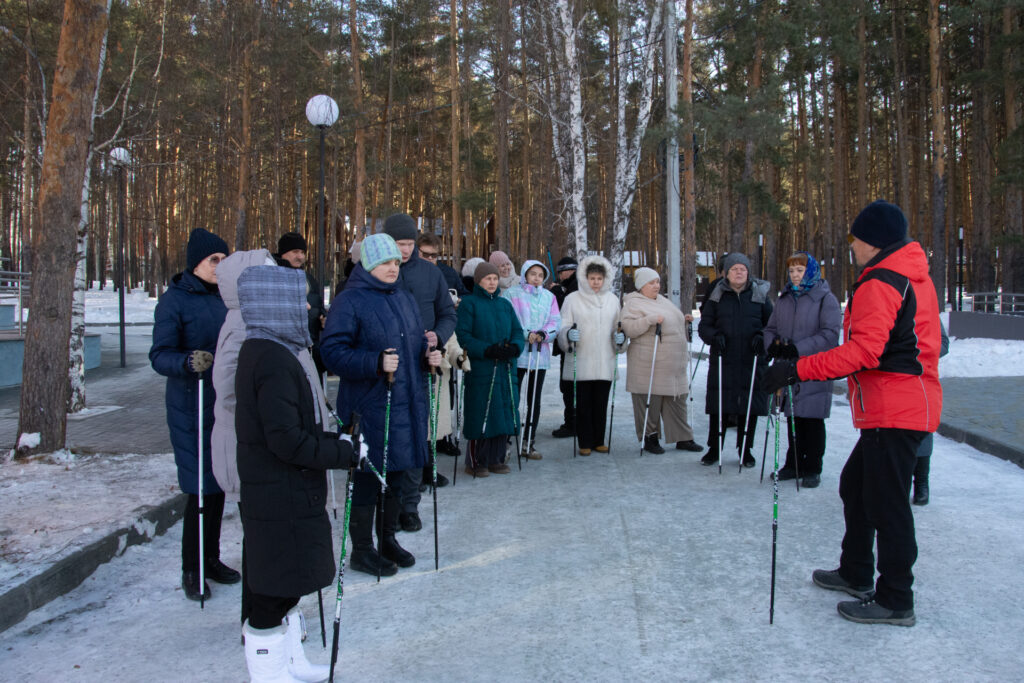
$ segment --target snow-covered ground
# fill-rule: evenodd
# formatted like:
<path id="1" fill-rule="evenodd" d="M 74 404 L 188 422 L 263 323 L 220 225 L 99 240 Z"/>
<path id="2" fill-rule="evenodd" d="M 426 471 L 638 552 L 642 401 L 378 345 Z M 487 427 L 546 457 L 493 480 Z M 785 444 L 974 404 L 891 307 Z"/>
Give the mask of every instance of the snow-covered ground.
<path id="1" fill-rule="evenodd" d="M 638 456 L 628 396 L 618 384 L 612 454 L 572 458 L 572 442 L 548 437 L 562 410 L 554 381 L 544 389 L 542 461 L 525 463 L 522 472 L 473 481 L 460 470 L 456 485 L 439 490 L 440 572 L 435 572 L 430 497 L 420 505 L 425 529 L 399 539 L 417 558 L 417 565 L 377 584 L 372 576 L 348 572 L 342 614 L 340 680 L 376 681 L 869 680 L 1020 680 L 1024 675 L 1020 636 L 1024 626 L 1024 601 L 1013 588 L 1024 562 L 1019 520 L 1024 516 L 1024 470 L 937 436 L 932 471 L 932 504 L 915 510 L 920 556 L 915 567 L 918 623 L 912 628 L 855 625 L 838 617 L 834 605 L 846 596 L 817 589 L 809 580 L 813 568 L 837 566 L 843 523 L 837 488 L 839 471 L 856 438 L 843 397 L 835 397 L 822 487 L 797 493 L 791 482 L 780 487 L 775 625 L 768 624 L 771 559 L 772 485 L 758 482 L 758 469 L 738 473 L 734 459 L 721 476 L 690 453 Z M 78 589 L 38 610 L 0 636 L 0 680 L 80 681 L 243 681 L 247 677 L 239 635 L 239 586 L 212 585 L 213 597 L 202 611 L 180 594 L 180 524 L 150 544 L 134 547 L 96 572 Z M 144 469 L 130 457 L 116 464 L 128 487 L 174 484 L 168 471 Z M 240 530 L 236 512 L 229 507 L 222 540 L 223 558 L 234 567 L 240 562 Z M 313 661 L 328 662 L 329 652 L 320 646 L 314 595 L 303 602 L 311 632 L 306 649 Z M 699 442 L 706 435 L 703 370 L 697 377 L 691 414 Z M 323 591 L 329 632 L 336 593 Z M 450 478 L 455 460 L 441 455 L 440 467 Z M 764 430 L 762 421 L 755 448 L 760 457 Z"/>

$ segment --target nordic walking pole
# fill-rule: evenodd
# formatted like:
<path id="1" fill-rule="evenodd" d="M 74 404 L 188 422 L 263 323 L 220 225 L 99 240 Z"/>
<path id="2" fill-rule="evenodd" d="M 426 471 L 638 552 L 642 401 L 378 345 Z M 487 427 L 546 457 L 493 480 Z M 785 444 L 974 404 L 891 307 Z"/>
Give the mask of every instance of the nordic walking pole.
<path id="1" fill-rule="evenodd" d="M 381 488 L 378 506 L 378 545 L 383 535 L 383 506 L 387 488 L 386 483 L 389 441 L 390 417 L 394 372 L 387 372 L 385 376 L 386 398 L 385 410 L 384 441 L 382 456 Z M 377 561 L 377 582 L 380 582 L 381 561 Z M 396 349 L 388 349 L 384 353 L 393 352 Z"/>
<path id="2" fill-rule="evenodd" d="M 649 412 L 657 354 L 658 347 L 662 332 L 662 324 L 657 322 L 655 330 L 655 339 L 653 351 L 649 385 L 646 400 L 644 418 L 642 425 L 642 430 L 643 434 L 640 444 L 640 456 L 642 457 L 645 442 L 647 434 L 646 428 Z"/>
<path id="3" fill-rule="evenodd" d="M 615 396 L 615 392 L 618 374 L 618 349 L 613 349 L 613 362 L 614 368 L 612 385 L 611 390 L 611 401 L 607 444 L 610 454 L 612 439 L 614 414 Z M 622 332 L 621 321 L 617 324 L 617 332 Z"/>
<path id="4" fill-rule="evenodd" d="M 760 483 L 763 483 L 763 478 L 765 469 L 767 445 L 768 445 L 770 423 L 771 423 L 770 415 L 775 401 L 775 394 L 770 395 L 769 408 L 769 415 L 765 427 L 765 435 L 763 447 L 761 472 L 760 479 Z"/>
<path id="5" fill-rule="evenodd" d="M 485 438 L 487 423 L 489 416 L 489 412 L 496 375 L 497 365 L 497 360 L 493 361 L 492 377 L 490 383 L 487 400 L 485 406 L 485 410 L 481 432 L 481 439 Z M 470 450 L 470 455 L 474 470 L 473 479 L 477 478 L 475 472 L 477 465 L 475 456 L 472 450 Z M 468 444 L 466 448 L 470 448 Z"/>
<path id="6" fill-rule="evenodd" d="M 579 424 L 578 420 L 577 401 L 577 342 L 571 342 L 571 349 L 573 356 L 573 414 L 574 428 L 573 433 L 573 457 L 576 458 L 578 449 L 578 432 Z M 573 330 L 577 329 L 577 324 L 574 322 L 571 328 Z"/>
<path id="7" fill-rule="evenodd" d="M 459 380 L 459 375 L 460 369 L 457 367 L 453 369 L 453 375 L 456 384 L 455 399 L 456 403 L 455 408 L 455 417 L 456 425 L 454 442 L 457 450 L 460 444 L 460 434 L 462 426 L 462 410 L 464 385 L 465 381 L 463 371 L 461 383 Z M 459 462 L 461 458 L 457 455 L 455 459 L 455 464 L 453 470 L 452 486 L 456 483 Z M 458 361 L 461 367 L 461 357 Z"/>
<path id="8" fill-rule="evenodd" d="M 512 414 L 512 421 L 515 432 L 517 455 L 517 461 L 519 472 L 522 468 L 522 464 L 521 460 L 522 452 L 519 434 L 520 434 L 519 425 L 516 424 L 517 418 L 517 414 L 519 407 L 515 398 L 515 392 L 513 380 L 512 364 L 512 360 L 506 360 L 508 372 L 508 383 L 510 395 L 510 410 Z M 519 416 L 519 423 L 522 424 L 521 413 Z"/>
<path id="9" fill-rule="evenodd" d="M 722 380 L 722 365 L 723 359 L 721 353 L 718 358 L 717 368 L 718 378 L 718 384 L 719 432 L 718 436 L 719 444 L 718 465 L 720 476 L 722 472 L 722 453 L 724 449 L 725 435 L 725 417 L 723 413 L 723 396 L 724 390 Z"/>
<path id="10" fill-rule="evenodd" d="M 203 494 L 204 476 L 204 398 L 203 373 L 199 373 L 198 378 L 198 484 L 198 543 L 200 607 L 204 610 L 205 588 L 204 533 L 204 498 Z"/>
<path id="11" fill-rule="evenodd" d="M 343 505 L 343 518 L 341 548 L 338 566 L 335 614 L 334 617 L 329 679 L 330 683 L 334 682 L 334 669 L 338 660 L 340 625 L 341 609 L 343 594 L 343 587 L 344 565 L 346 557 L 346 535 L 350 514 L 353 489 L 353 472 L 355 467 L 350 464 L 347 477 L 345 497 Z M 353 447 L 359 452 L 359 440 L 360 414 L 353 413 L 351 421 L 351 433 Z"/>
<path id="12" fill-rule="evenodd" d="M 777 546 L 778 514 L 778 480 L 779 458 L 779 407 L 777 404 L 774 409 L 775 421 L 775 440 L 774 463 L 773 488 L 773 506 L 771 584 L 770 605 L 770 618 L 769 623 L 773 625 L 774 610 L 776 566 Z"/>
<path id="13" fill-rule="evenodd" d="M 535 442 L 537 429 L 539 421 L 539 407 L 537 403 L 537 394 L 539 382 L 539 367 L 541 347 L 541 343 L 538 342 L 536 346 L 533 381 L 532 402 L 528 402 L 528 408 L 529 438 L 527 448 L 528 450 Z"/>
<path id="14" fill-rule="evenodd" d="M 752 402 L 752 397 L 754 390 L 754 385 L 758 360 L 758 356 L 755 354 L 754 359 L 750 385 L 748 395 L 748 400 L 744 424 L 743 425 L 743 438 L 741 442 L 739 457 L 739 472 L 742 472 L 743 462 L 743 455 L 747 441 L 749 429 L 748 430 L 750 413 Z"/>
<path id="15" fill-rule="evenodd" d="M 702 340 L 702 345 L 700 350 L 697 355 L 697 360 L 693 367 L 693 370 L 690 376 L 690 383 L 692 384 L 699 367 L 702 355 L 704 352 L 706 345 Z M 692 399 L 692 393 L 691 395 L 691 401 Z"/>
<path id="16" fill-rule="evenodd" d="M 437 423 L 439 415 L 439 408 L 441 385 L 440 381 L 441 373 L 440 366 L 432 373 L 430 381 L 433 396 L 432 417 L 431 453 L 432 475 L 432 484 L 434 535 L 435 557 L 435 572 L 439 568 L 438 537 L 437 480 L 436 444 L 437 436 Z"/>
<path id="17" fill-rule="evenodd" d="M 523 391 L 521 386 L 521 394 L 519 404 L 521 417 L 523 414 L 521 407 L 525 398 L 527 403 L 526 412 L 527 416 L 527 420 L 520 419 L 520 435 L 521 433 L 520 443 L 527 442 L 528 433 L 527 430 L 527 425 L 529 418 L 530 409 L 529 398 L 529 391 Z M 531 368 L 534 355 L 534 342 L 529 342 L 529 351 L 527 357 L 527 370 L 525 377 L 527 380 L 527 387 L 529 387 L 529 383 L 531 376 Z"/>
<path id="18" fill-rule="evenodd" d="M 799 454 L 797 441 L 795 431 L 795 407 L 793 401 L 792 386 L 787 386 L 787 390 L 788 402 L 791 414 L 787 419 L 793 446 L 794 466 L 794 478 L 796 486 L 796 490 L 800 492 L 799 461 Z"/>

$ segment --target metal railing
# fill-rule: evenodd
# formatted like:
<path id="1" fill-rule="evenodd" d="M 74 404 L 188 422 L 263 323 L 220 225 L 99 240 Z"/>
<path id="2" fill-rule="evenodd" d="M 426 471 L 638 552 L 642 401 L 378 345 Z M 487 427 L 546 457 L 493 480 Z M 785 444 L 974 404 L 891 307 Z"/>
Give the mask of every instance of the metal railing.
<path id="1" fill-rule="evenodd" d="M 19 336 L 24 334 L 23 323 L 23 308 L 29 297 L 29 289 L 31 281 L 31 273 L 0 270 L 0 303 L 10 299 L 16 304 L 15 315 L 15 321 Z"/>
<path id="2" fill-rule="evenodd" d="M 1024 316 L 1024 294 L 1020 293 L 998 292 L 978 292 L 965 294 L 965 298 L 969 297 L 971 304 L 970 310 L 977 312 Z"/>

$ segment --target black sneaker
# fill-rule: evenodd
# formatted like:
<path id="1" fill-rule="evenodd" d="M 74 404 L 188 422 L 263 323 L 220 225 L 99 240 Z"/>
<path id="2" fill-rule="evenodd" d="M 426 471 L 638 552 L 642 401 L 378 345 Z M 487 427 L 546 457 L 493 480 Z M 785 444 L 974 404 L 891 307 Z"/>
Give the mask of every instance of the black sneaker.
<path id="1" fill-rule="evenodd" d="M 205 577 L 218 583 L 228 585 L 237 583 L 241 581 L 241 576 L 239 572 L 225 565 L 219 559 L 215 559 L 206 562 L 205 573 Z"/>
<path id="2" fill-rule="evenodd" d="M 916 623 L 916 617 L 913 609 L 903 610 L 891 610 L 880 605 L 872 599 L 853 601 L 845 601 L 837 603 L 837 610 L 842 617 L 856 623 L 897 625 L 909 627 Z"/>
<path id="3" fill-rule="evenodd" d="M 406 532 L 414 532 L 422 529 L 422 523 L 418 514 L 419 513 L 403 513 L 405 512 L 399 514 L 399 524 L 401 529 Z"/>
<path id="4" fill-rule="evenodd" d="M 705 466 L 711 466 L 717 464 L 719 460 L 718 452 L 708 451 L 701 459 L 701 464 Z"/>
<path id="5" fill-rule="evenodd" d="M 648 435 L 644 440 L 643 450 L 653 454 L 664 454 L 665 452 L 664 448 L 659 443 L 656 435 Z"/>
<path id="6" fill-rule="evenodd" d="M 801 479 L 801 486 L 809 489 L 816 488 L 821 484 L 821 479 L 819 474 L 811 474 L 806 476 Z"/>
<path id="7" fill-rule="evenodd" d="M 186 597 L 190 600 L 197 601 L 210 599 L 211 593 L 209 586 L 204 581 L 202 595 L 200 595 L 199 584 L 199 575 L 198 571 L 186 571 L 182 573 L 182 580 L 181 585 Z"/>
<path id="8" fill-rule="evenodd" d="M 575 430 L 572 428 L 563 424 L 557 429 L 553 430 L 552 435 L 555 438 L 570 438 L 574 436 Z"/>
<path id="9" fill-rule="evenodd" d="M 429 470 L 424 470 L 424 474 L 421 483 L 420 492 L 424 492 L 432 483 L 432 472 Z M 439 488 L 449 485 L 449 479 L 439 472 L 437 474 L 437 487 Z"/>
<path id="10" fill-rule="evenodd" d="M 819 570 L 812 571 L 812 579 L 813 583 L 825 589 L 844 592 L 863 601 L 873 598 L 874 593 L 874 586 L 854 586 L 847 581 L 839 574 L 838 570 Z"/>
<path id="11" fill-rule="evenodd" d="M 442 454 L 452 456 L 458 456 L 462 453 L 459 448 L 447 438 L 441 439 L 436 442 L 436 452 Z"/>
<path id="12" fill-rule="evenodd" d="M 687 441 L 680 441 L 676 443 L 675 448 L 679 450 L 694 452 L 701 452 L 704 450 L 703 447 L 697 444 L 692 440 Z"/>

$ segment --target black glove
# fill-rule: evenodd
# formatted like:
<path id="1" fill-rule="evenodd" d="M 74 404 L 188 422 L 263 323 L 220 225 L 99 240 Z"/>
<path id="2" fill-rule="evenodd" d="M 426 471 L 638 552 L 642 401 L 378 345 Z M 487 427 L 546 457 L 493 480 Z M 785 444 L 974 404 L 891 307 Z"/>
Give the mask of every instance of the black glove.
<path id="1" fill-rule="evenodd" d="M 764 339 L 763 333 L 757 331 L 751 339 L 750 347 L 754 354 L 758 356 L 762 356 L 765 354 Z"/>
<path id="2" fill-rule="evenodd" d="M 713 347 L 720 353 L 724 353 L 726 350 L 727 343 L 725 334 L 720 332 L 713 337 L 712 343 Z"/>
<path id="3" fill-rule="evenodd" d="M 784 344 L 781 345 L 777 353 L 776 357 L 781 359 L 796 360 L 801 356 L 795 344 L 791 341 L 787 340 Z"/>
<path id="4" fill-rule="evenodd" d="M 186 368 L 190 371 L 199 374 L 203 373 L 212 366 L 214 357 L 212 353 L 201 350 L 194 350 L 187 356 L 186 363 Z"/>
<path id="5" fill-rule="evenodd" d="M 777 360 L 769 367 L 763 376 L 760 383 L 762 391 L 769 393 L 774 393 L 778 390 L 796 383 L 800 381 L 796 368 L 796 363 L 788 360 Z"/>
<path id="6" fill-rule="evenodd" d="M 520 354 L 519 348 L 505 340 L 501 348 L 502 350 L 502 354 L 501 358 L 505 360 L 509 360 L 517 358 Z"/>
<path id="7" fill-rule="evenodd" d="M 484 357 L 489 359 L 498 360 L 504 358 L 501 344 L 493 344 L 484 349 Z"/>
<path id="8" fill-rule="evenodd" d="M 782 339 L 779 337 L 775 337 L 770 345 L 766 349 L 766 356 L 771 359 L 781 357 L 779 354 L 783 345 Z"/>

